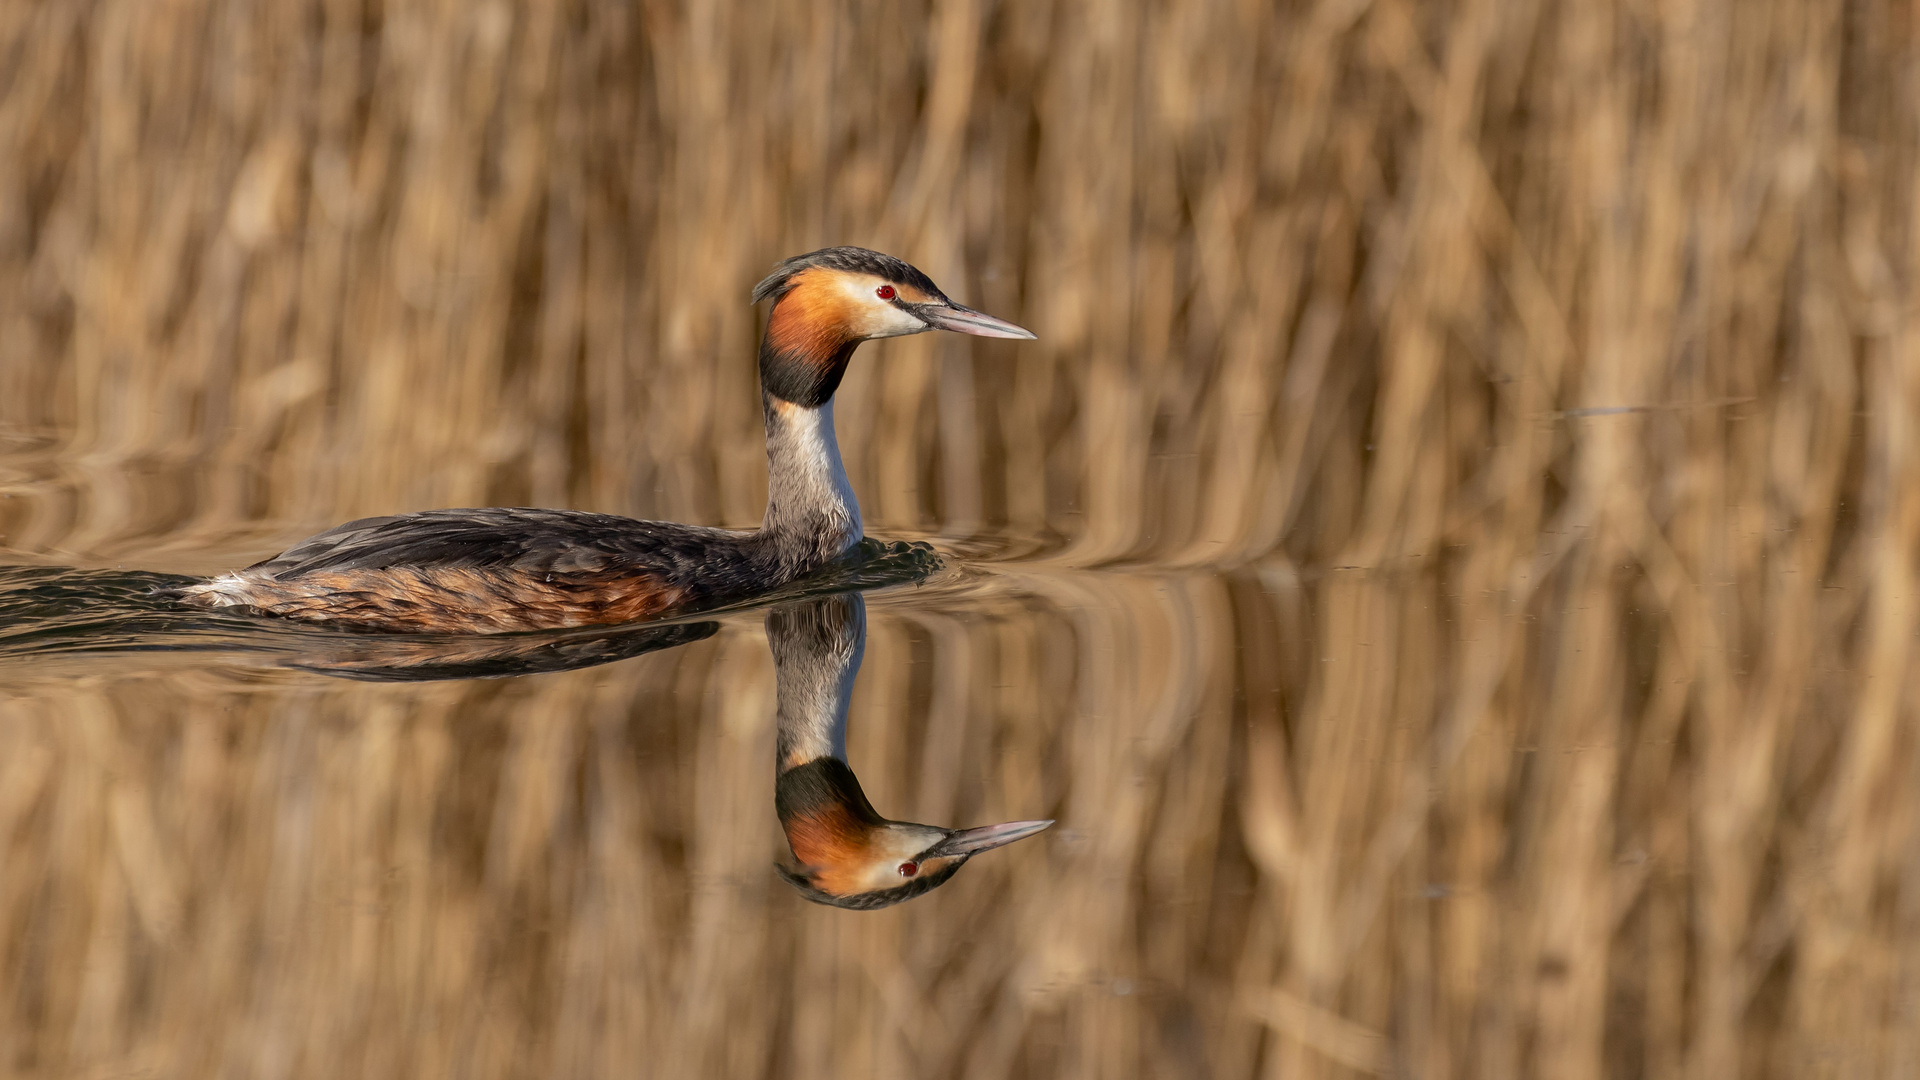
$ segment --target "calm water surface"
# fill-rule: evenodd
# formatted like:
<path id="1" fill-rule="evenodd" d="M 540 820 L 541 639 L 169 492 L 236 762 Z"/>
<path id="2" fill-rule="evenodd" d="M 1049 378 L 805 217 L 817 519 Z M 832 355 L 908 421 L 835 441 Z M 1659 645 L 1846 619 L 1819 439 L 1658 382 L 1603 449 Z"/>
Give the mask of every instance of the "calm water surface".
<path id="1" fill-rule="evenodd" d="M 887 537 L 849 564 L 755 604 L 669 623 L 491 639 L 439 639 L 342 632 L 175 608 L 154 590 L 269 555 L 312 530 L 250 523 L 90 545 L 82 507 L 112 495 L 47 465 L 49 444 L 20 440 L 1 462 L 9 533 L 0 572 L 0 971 L 0 1056 L 24 1073 L 786 1076 L 1345 1075 L 1393 1072 L 1421 1053 L 1461 1061 L 1559 1029 L 1586 1030 L 1624 1073 L 1637 1071 L 1647 1044 L 1600 1038 L 1603 1016 L 1654 1024 L 1679 1014 L 1693 962 L 1671 948 L 1693 903 L 1688 751 L 1678 733 L 1688 692 L 1670 647 L 1608 641 L 1581 620 L 1641 617 L 1581 585 L 1566 559 L 1587 534 L 1544 532 L 1531 550 L 1464 548 L 1309 566 L 1277 555 L 1225 568 L 1187 551 L 1121 564 L 1033 534 Z M 808 903 L 774 868 L 792 860 L 774 810 L 776 679 L 764 624 L 771 606 L 863 594 L 869 633 L 848 719 L 848 763 L 883 816 L 952 828 L 1051 817 L 1052 829 L 975 858 L 942 887 L 883 911 L 845 911 Z"/>
<path id="2" fill-rule="evenodd" d="M 1317 661 L 1282 644 L 1311 602 L 1295 572 L 1076 568 L 1028 539 L 982 535 L 885 546 L 768 602 L 864 589 L 871 631 L 849 718 L 849 762 L 882 815 L 946 826 L 1056 817 L 1052 831 L 976 858 L 943 887 L 888 911 L 848 912 L 810 905 L 773 870 L 790 859 L 773 811 L 774 679 L 761 604 L 667 624 L 478 641 L 359 634 L 176 608 L 154 591 L 226 565 L 161 541 L 155 557 L 111 563 L 66 546 L 10 551 L 0 582 L 0 953 L 9 972 L 0 999 L 17 1018 L 3 1049 L 26 1068 L 111 1063 L 170 1074 L 272 1075 L 320 1053 L 372 1071 L 510 1073 L 648 1060 L 670 1075 L 878 1075 L 1042 1067 L 1090 1052 L 1073 1025 L 1124 1023 L 1170 1062 L 1257 1055 L 1262 1023 L 1231 1004 L 1257 925 L 1257 872 L 1241 835 L 1249 717 L 1277 717 Z M 16 459 L 9 494 L 22 532 L 41 493 Z M 237 556 L 241 563 L 299 539 L 292 531 Z M 1378 1034 L 1359 1032 L 1356 1053 L 1377 1053 Z"/>

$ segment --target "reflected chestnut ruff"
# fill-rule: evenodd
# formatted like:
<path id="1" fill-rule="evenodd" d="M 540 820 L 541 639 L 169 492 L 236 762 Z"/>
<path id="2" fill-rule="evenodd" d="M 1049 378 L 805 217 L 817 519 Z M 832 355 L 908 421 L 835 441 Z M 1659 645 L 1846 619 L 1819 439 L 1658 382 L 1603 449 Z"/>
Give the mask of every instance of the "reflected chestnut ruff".
<path id="1" fill-rule="evenodd" d="M 972 856 L 1035 834 L 1053 825 L 1053 820 L 1020 821 L 960 830 L 886 819 L 872 807 L 845 759 L 845 727 L 851 690 L 862 659 L 865 639 L 865 601 L 856 593 L 779 606 L 768 613 L 765 627 L 777 670 L 777 751 L 776 810 L 798 866 L 777 869 L 809 901 L 850 909 L 869 910 L 887 907 L 923 894 L 947 882 Z"/>
<path id="2" fill-rule="evenodd" d="M 839 246 L 788 259 L 754 289 L 753 301 L 772 300 L 759 357 L 769 472 L 768 501 L 761 529 L 739 531 L 565 510 L 510 508 L 446 509 L 350 521 L 240 571 L 188 585 L 170 593 L 185 604 L 368 629 L 427 634 L 491 634 L 621 624 L 698 611 L 775 589 L 842 558 L 864 538 L 862 518 L 837 447 L 831 404 L 849 360 L 860 342 L 942 329 L 982 337 L 1032 339 L 1030 331 L 951 302 L 925 274 L 896 257 Z"/>

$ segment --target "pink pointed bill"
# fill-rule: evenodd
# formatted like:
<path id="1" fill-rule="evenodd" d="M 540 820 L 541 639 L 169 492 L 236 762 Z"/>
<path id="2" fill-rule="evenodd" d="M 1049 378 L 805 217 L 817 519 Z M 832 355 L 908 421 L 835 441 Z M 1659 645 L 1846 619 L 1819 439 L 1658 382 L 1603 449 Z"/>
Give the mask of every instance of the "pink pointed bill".
<path id="1" fill-rule="evenodd" d="M 960 305 L 934 303 L 914 308 L 915 313 L 933 328 L 992 338 L 1035 340 L 1035 335 L 1024 328 Z"/>
<path id="2" fill-rule="evenodd" d="M 1054 824 L 1054 820 L 1036 820 L 1005 823 L 957 831 L 927 852 L 926 856 L 971 855 L 1009 844 L 1042 831 Z"/>

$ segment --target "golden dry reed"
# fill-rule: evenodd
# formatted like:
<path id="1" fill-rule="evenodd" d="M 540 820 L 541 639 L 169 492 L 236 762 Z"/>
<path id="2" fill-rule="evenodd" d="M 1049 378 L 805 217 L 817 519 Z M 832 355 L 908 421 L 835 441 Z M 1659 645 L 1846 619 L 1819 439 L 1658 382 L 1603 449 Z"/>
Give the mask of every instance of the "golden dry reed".
<path id="1" fill-rule="evenodd" d="M 853 722 L 854 761 L 883 811 L 947 825 L 1056 814 L 1056 832 L 982 859 L 928 899 L 870 916 L 807 907 L 772 876 L 771 666 L 751 618 L 709 641 L 594 672 L 457 686 L 371 687 L 187 664 L 8 673 L 0 690 L 0 1074 L 15 1076 L 1554 1077 L 1910 1076 L 1920 1071 L 1920 756 L 1912 680 L 1920 543 L 1920 41 L 1914 8 L 1884 0 L 994 2 L 787 4 L 465 0 L 3 0 L 0 17 L 0 535 L 13 560 L 217 571 L 348 516 L 445 505 L 529 503 L 741 525 L 757 521 L 765 491 L 747 290 L 776 257 L 851 242 L 909 257 L 961 300 L 1035 329 L 1033 346 L 924 337 L 865 349 L 840 397 L 841 438 L 872 529 L 1012 558 L 936 599 L 881 598 Z"/>

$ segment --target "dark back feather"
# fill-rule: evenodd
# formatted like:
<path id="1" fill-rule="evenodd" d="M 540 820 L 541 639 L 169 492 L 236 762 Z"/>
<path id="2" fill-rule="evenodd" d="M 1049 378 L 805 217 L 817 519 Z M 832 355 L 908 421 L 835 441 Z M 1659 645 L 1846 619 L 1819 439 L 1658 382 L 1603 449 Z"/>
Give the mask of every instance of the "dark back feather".
<path id="1" fill-rule="evenodd" d="M 652 573 L 676 584 L 704 567 L 709 575 L 733 562 L 752 563 L 747 533 L 577 511 L 519 508 L 470 508 L 441 510 L 357 520 L 329 529 L 247 570 L 284 581 L 320 572 L 476 568 L 573 575 Z"/>

